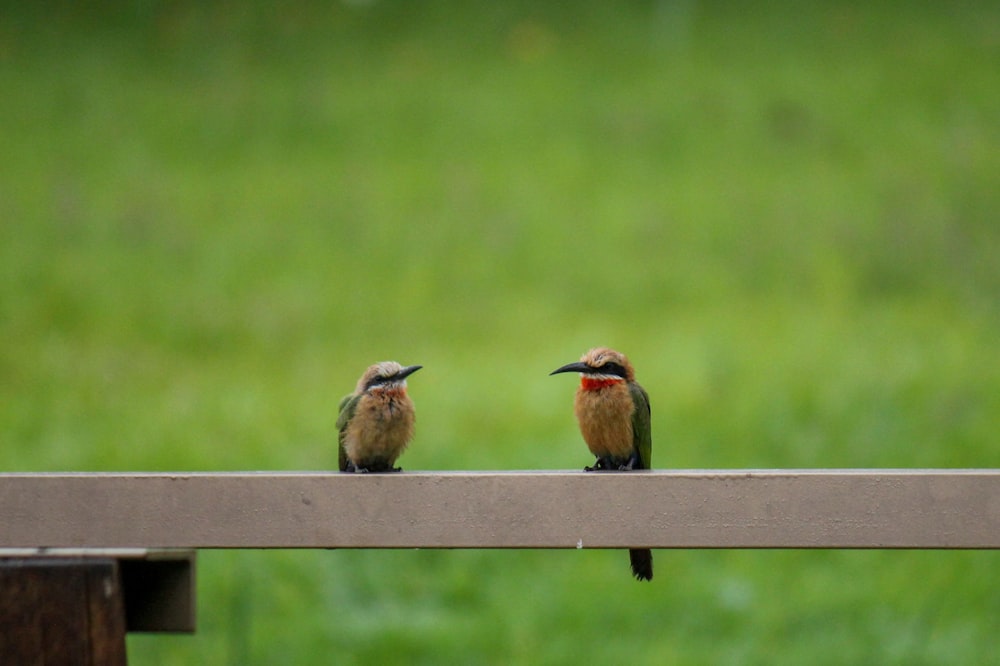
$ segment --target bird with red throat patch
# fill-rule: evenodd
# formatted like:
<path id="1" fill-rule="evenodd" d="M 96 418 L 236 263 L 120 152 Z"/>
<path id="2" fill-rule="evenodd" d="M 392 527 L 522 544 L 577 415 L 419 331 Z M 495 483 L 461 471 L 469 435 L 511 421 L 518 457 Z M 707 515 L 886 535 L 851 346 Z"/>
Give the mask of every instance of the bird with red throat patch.
<path id="1" fill-rule="evenodd" d="M 648 394 L 635 380 L 635 373 L 625 354 L 605 347 L 597 347 L 586 352 L 579 361 L 562 366 L 549 374 L 579 372 L 581 381 L 575 397 L 574 410 L 581 433 L 590 451 L 596 458 L 594 465 L 585 467 L 585 471 L 625 471 L 651 469 L 651 412 Z M 652 554 L 649 549 L 629 549 L 632 573 L 639 580 L 651 580 L 653 576 Z"/>

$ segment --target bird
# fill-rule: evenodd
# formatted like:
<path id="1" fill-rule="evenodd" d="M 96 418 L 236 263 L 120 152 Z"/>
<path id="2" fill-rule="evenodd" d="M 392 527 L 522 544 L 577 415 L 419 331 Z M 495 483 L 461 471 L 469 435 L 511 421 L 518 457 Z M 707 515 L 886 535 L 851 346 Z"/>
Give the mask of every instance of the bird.
<path id="1" fill-rule="evenodd" d="M 635 380 L 634 369 L 624 354 L 606 347 L 597 347 L 586 352 L 579 361 L 559 367 L 549 375 L 571 372 L 580 372 L 581 382 L 575 397 L 574 410 L 581 433 L 590 451 L 596 458 L 594 465 L 585 467 L 585 471 L 623 471 L 651 469 L 651 412 L 648 394 Z M 648 581 L 653 577 L 652 554 L 650 549 L 629 549 L 632 574 L 637 580 Z"/>
<path id="2" fill-rule="evenodd" d="M 413 437 L 415 420 L 414 406 L 408 395 L 406 378 L 424 366 L 418 365 L 404 366 L 394 361 L 383 361 L 368 367 L 357 382 L 355 391 L 341 399 L 336 426 L 338 433 L 340 471 L 361 473 L 398 472 L 402 469 L 395 466 L 395 462 Z"/>

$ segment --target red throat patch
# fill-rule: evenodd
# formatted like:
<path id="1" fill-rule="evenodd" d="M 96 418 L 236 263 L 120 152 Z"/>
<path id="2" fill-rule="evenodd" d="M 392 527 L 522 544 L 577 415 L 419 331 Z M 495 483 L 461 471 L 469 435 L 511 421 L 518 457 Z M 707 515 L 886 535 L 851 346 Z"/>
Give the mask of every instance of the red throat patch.
<path id="1" fill-rule="evenodd" d="M 583 376 L 581 379 L 581 387 L 583 390 L 590 391 L 599 390 L 626 381 L 621 378 L 596 378 L 588 376 Z"/>

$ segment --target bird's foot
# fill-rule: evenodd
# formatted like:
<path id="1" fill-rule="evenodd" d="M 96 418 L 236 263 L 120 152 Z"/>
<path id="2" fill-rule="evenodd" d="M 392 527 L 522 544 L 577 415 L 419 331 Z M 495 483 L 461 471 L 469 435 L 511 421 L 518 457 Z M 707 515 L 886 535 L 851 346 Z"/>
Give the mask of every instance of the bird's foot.
<path id="1" fill-rule="evenodd" d="M 641 464 L 639 458 L 638 453 L 633 453 L 625 463 L 618 466 L 618 471 L 631 471 L 635 469 L 641 469 Z"/>
<path id="2" fill-rule="evenodd" d="M 349 461 L 344 472 L 365 474 L 392 473 L 401 472 L 403 468 L 397 467 L 385 467 L 375 466 L 374 468 L 358 466 L 352 462 Z"/>
<path id="3" fill-rule="evenodd" d="M 602 458 L 598 458 L 595 463 L 592 467 L 589 466 L 584 468 L 584 472 L 585 471 L 591 472 L 610 471 L 614 469 L 611 465 L 608 459 Z"/>

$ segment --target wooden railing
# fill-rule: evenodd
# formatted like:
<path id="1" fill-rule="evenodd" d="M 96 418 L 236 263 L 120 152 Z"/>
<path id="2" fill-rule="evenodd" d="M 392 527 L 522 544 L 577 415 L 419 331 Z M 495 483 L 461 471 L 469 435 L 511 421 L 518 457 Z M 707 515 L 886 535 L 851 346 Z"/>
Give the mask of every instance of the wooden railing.
<path id="1" fill-rule="evenodd" d="M 34 656 L 45 646 L 30 629 L 39 623 L 69 634 L 87 627 L 101 663 L 124 663 L 124 630 L 194 631 L 194 550 L 205 548 L 838 548 L 911 548 L 1000 549 L 1000 470 L 921 470 L 691 470 L 618 473 L 550 472 L 406 472 L 397 474 L 279 473 L 81 473 L 0 474 L 0 593 L 6 601 L 0 613 L 0 654 Z M 109 658 L 108 639 L 121 659 Z"/>

